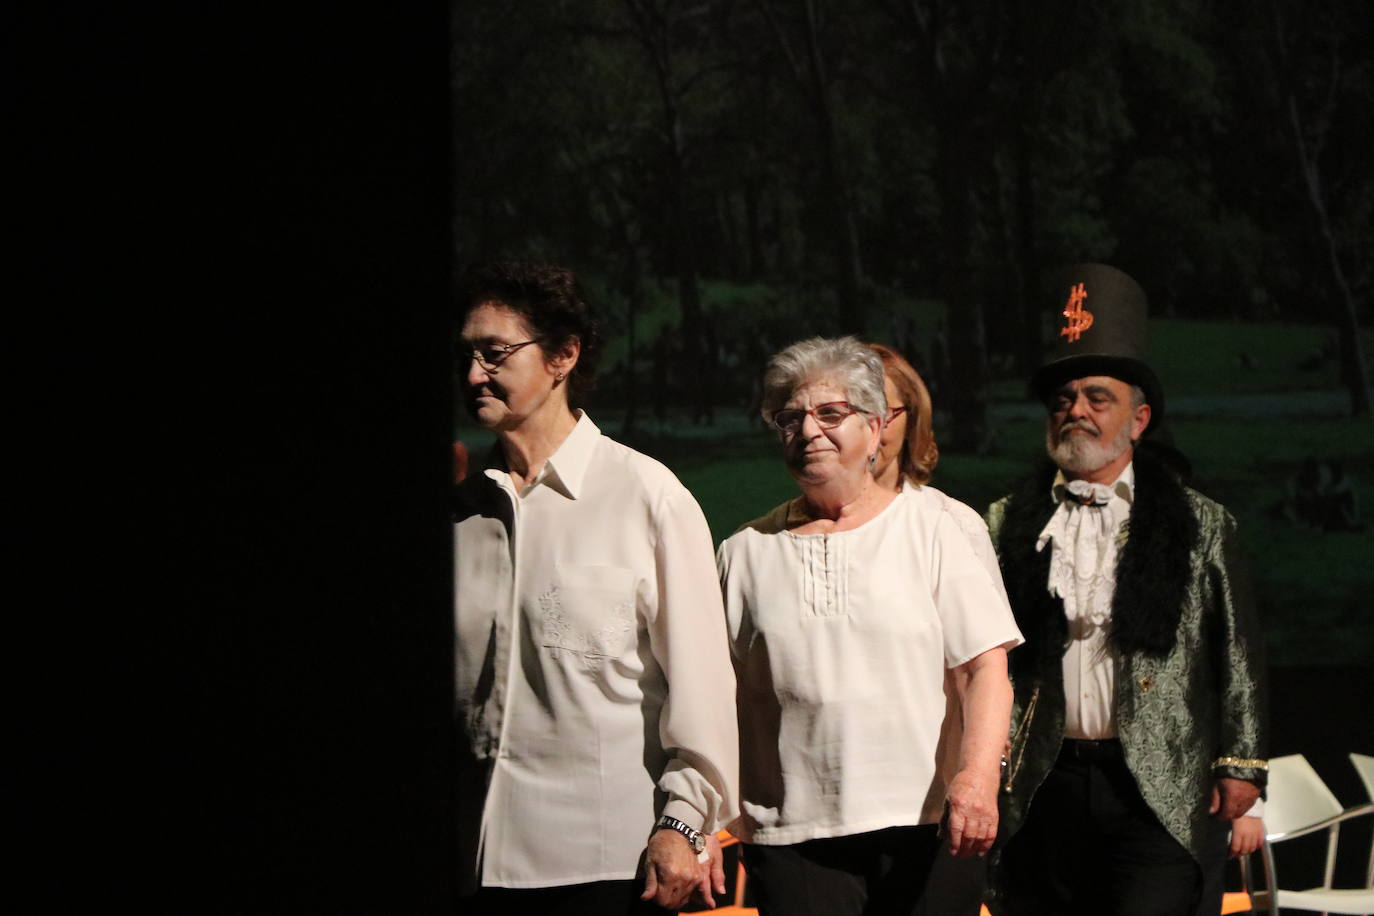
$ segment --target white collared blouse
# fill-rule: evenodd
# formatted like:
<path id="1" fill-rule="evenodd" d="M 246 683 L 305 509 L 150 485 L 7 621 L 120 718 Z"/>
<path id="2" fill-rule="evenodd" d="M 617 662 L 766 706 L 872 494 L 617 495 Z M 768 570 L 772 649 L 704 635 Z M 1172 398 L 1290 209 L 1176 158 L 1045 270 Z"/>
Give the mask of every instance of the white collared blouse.
<path id="1" fill-rule="evenodd" d="M 738 758 L 733 676 L 708 526 L 696 501 L 664 465 L 604 436 L 585 414 L 526 490 L 517 494 L 508 473 L 497 464 L 460 484 L 455 533 L 455 570 L 457 705 L 467 766 L 460 778 L 460 824 L 465 886 L 541 887 L 631 878 L 656 818 L 665 813 L 705 831 L 716 831 L 736 811 Z"/>

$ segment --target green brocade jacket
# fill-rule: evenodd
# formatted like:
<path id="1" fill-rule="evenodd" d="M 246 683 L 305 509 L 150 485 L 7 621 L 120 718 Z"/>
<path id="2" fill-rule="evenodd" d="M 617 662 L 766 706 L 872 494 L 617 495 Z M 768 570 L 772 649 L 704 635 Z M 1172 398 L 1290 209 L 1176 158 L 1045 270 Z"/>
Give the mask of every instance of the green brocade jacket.
<path id="1" fill-rule="evenodd" d="M 1125 760 L 1145 800 L 1174 837 L 1197 857 L 1208 834 L 1210 793 L 1218 776 L 1251 780 L 1263 789 L 1267 772 L 1265 695 L 1262 686 L 1263 646 L 1233 517 L 1224 507 L 1183 486 L 1158 462 L 1137 451 L 1135 500 L 1119 559 L 1110 638 L 1116 651 L 1115 718 Z M 1051 496 L 1052 466 L 988 509 L 988 522 L 1014 612 L 1028 643 L 1011 654 L 1015 696 L 1012 718 L 1013 745 L 1004 779 L 999 846 L 1020 828 L 1035 792 L 1058 757 L 1066 723 L 1061 661 L 1067 638 L 1061 601 L 1047 593 L 1049 547 L 1036 554 L 1035 539 L 1055 509 Z"/>

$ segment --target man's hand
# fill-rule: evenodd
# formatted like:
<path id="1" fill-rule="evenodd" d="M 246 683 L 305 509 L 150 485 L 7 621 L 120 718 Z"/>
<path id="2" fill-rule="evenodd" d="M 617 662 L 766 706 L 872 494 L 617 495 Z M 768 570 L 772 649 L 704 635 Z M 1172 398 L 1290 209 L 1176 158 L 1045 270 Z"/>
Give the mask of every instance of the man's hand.
<path id="1" fill-rule="evenodd" d="M 947 842 L 951 855 L 961 858 L 984 855 L 991 847 L 996 837 L 998 822 L 997 791 L 998 785 L 996 778 L 980 777 L 967 768 L 959 772 L 950 783 L 948 794 Z"/>
<path id="2" fill-rule="evenodd" d="M 705 863 L 700 863 L 686 838 L 673 829 L 656 829 L 651 836 L 646 849 L 645 872 L 645 889 L 641 896 L 641 900 L 652 900 L 660 907 L 674 911 L 680 910 L 687 902 L 693 891 L 709 880 L 710 875 Z"/>
<path id="3" fill-rule="evenodd" d="M 1247 813 L 1259 795 L 1259 788 L 1249 781 L 1226 777 L 1222 777 L 1217 779 L 1212 791 L 1209 809 L 1209 813 L 1223 820 L 1234 821 Z"/>
<path id="4" fill-rule="evenodd" d="M 1261 818 L 1252 816 L 1243 816 L 1232 821 L 1231 836 L 1229 858 L 1235 858 L 1253 853 L 1261 847 L 1265 833 L 1263 822 Z"/>

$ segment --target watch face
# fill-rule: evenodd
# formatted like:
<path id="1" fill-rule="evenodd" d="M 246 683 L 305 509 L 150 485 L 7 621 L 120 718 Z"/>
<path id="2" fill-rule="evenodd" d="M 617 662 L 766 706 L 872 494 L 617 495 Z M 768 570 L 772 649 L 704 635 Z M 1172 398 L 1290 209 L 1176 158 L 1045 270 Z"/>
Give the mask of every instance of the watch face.
<path id="1" fill-rule="evenodd" d="M 658 827 L 674 830 L 686 839 L 694 852 L 700 853 L 706 848 L 706 836 L 703 832 L 695 830 L 685 823 L 672 817 L 664 816 L 660 819 Z"/>

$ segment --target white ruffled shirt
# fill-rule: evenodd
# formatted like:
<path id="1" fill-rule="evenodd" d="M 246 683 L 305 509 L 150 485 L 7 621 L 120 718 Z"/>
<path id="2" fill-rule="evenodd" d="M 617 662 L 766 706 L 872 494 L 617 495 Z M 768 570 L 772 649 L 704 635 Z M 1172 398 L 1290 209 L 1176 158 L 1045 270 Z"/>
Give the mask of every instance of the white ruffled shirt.
<path id="1" fill-rule="evenodd" d="M 1105 739 L 1117 737 L 1114 711 L 1115 679 L 1115 654 L 1107 640 L 1119 550 L 1124 542 L 1134 494 L 1134 466 L 1129 464 L 1111 486 L 1066 480 L 1061 471 L 1052 485 L 1052 496 L 1060 504 L 1037 539 L 1037 552 L 1049 545 L 1051 553 L 1048 587 L 1051 594 L 1061 598 L 1068 622 L 1069 645 L 1062 659 L 1066 712 L 1065 737 L 1077 739 Z"/>

